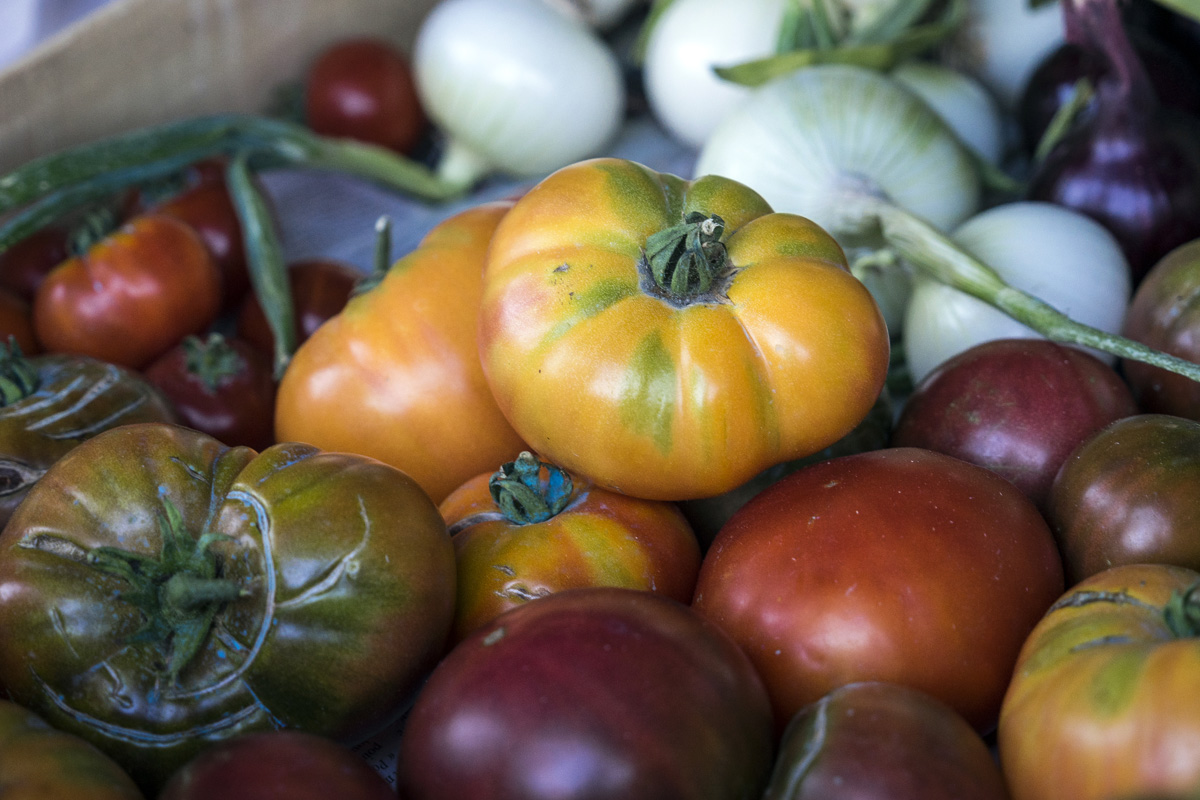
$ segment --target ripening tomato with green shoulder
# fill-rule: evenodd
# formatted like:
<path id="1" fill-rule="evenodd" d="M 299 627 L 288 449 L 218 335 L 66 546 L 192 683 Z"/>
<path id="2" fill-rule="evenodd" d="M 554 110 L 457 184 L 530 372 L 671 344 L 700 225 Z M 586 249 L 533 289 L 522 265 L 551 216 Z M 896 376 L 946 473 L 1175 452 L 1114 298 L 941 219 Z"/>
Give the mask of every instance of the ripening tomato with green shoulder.
<path id="1" fill-rule="evenodd" d="M 1200 572 L 1163 564 L 1120 565 L 1095 574 L 1072 587 L 1049 610 L 1026 640 L 1002 706 L 997 737 L 1000 760 L 1014 800 L 1098 800 L 1102 798 L 1191 797 L 1200 783 Z"/>
<path id="2" fill-rule="evenodd" d="M 605 490 L 578 476 L 574 477 L 526 451 L 493 473 L 476 476 L 451 493 L 438 507 L 453 537 L 457 562 L 458 588 L 454 637 L 458 640 L 509 609 L 561 590 L 605 585 L 660 593 L 685 604 L 690 602 L 701 560 L 700 545 L 686 518 L 674 503 L 636 498 Z"/>
<path id="3" fill-rule="evenodd" d="M 549 460 L 606 488 L 649 499 L 682 500 L 719 494 L 742 484 L 768 466 L 814 453 L 842 437 L 866 416 L 882 389 L 890 356 L 887 326 L 870 292 L 849 271 L 843 250 L 826 231 L 802 216 L 774 212 L 762 197 L 742 183 L 712 175 L 689 181 L 619 158 L 599 158 L 570 165 L 552 174 L 520 199 L 497 227 L 488 255 L 478 338 L 484 371 L 502 411 L 525 441 Z"/>
<path id="4" fill-rule="evenodd" d="M 375 285 L 357 294 L 299 346 L 280 383 L 275 404 L 276 439 L 308 442 L 322 448 L 370 456 L 398 468 L 413 477 L 436 503 L 470 478 L 513 458 L 526 447 L 502 415 L 485 381 L 475 343 L 484 256 L 491 236 L 512 203 L 494 201 L 463 210 L 433 228 L 413 251 L 393 264 Z"/>

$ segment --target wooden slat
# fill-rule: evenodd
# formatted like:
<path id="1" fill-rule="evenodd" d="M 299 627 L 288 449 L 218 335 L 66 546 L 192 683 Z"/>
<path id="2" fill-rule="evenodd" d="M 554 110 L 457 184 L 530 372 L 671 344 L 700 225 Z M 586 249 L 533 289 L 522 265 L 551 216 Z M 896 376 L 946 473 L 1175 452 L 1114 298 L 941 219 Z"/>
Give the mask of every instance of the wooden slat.
<path id="1" fill-rule="evenodd" d="M 344 37 L 368 34 L 383 37 L 410 51 L 419 24 L 437 0 L 114 0 L 0 73 L 0 173 L 37 156 L 138 127 L 193 116 L 223 112 L 256 112 L 265 110 L 278 86 L 299 80 L 319 50 Z"/>

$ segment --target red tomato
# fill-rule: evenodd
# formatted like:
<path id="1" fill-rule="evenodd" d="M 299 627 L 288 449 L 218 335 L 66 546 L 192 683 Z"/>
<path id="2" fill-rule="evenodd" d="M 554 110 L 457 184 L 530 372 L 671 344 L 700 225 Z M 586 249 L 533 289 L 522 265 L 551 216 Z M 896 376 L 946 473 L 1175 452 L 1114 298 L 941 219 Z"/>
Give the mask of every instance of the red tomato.
<path id="1" fill-rule="evenodd" d="M 213 745 L 179 769 L 157 796 L 157 800 L 326 800 L 395 800 L 395 790 L 361 758 L 349 749 L 327 738 L 293 730 L 278 730 L 246 734 Z"/>
<path id="2" fill-rule="evenodd" d="M 274 410 L 275 388 L 270 362 L 258 351 L 243 341 L 211 334 L 206 340 L 190 335 L 146 368 L 143 375 L 171 401 L 181 423 L 210 435 L 229 446 L 245 445 L 259 451 L 274 443 Z"/>
<path id="3" fill-rule="evenodd" d="M 1041 339 L 1001 339 L 981 343 L 943 362 L 921 381 L 906 403 L 892 436 L 892 446 L 913 446 L 938 451 L 987 468 L 1010 480 L 1043 509 L 1056 473 L 1071 452 L 1089 436 L 1119 418 L 1138 413 L 1130 388 L 1112 368 L 1085 351 Z"/>
<path id="4" fill-rule="evenodd" d="M 351 265 L 327 259 L 307 259 L 294 262 L 288 266 L 288 276 L 295 312 L 296 345 L 309 338 L 322 324 L 343 309 L 364 273 Z M 272 357 L 274 353 L 274 338 L 257 297 L 251 293 L 246 295 L 237 317 L 237 335 Z"/>
<path id="5" fill-rule="evenodd" d="M 440 663 L 420 693 L 406 724 L 397 766 L 401 796 L 433 800 L 628 800 L 639 798 L 683 800 L 757 800 L 767 780 L 773 746 L 769 704 L 760 679 L 742 651 L 725 634 L 684 605 L 648 592 L 605 587 L 563 591 L 511 610 L 469 636 Z"/>
<path id="6" fill-rule="evenodd" d="M 409 61 L 406 56 L 384 41 L 369 38 L 341 41 L 322 53 L 309 72 L 305 87 L 305 111 L 308 125 L 316 132 L 324 135 L 349 138 L 382 146 L 406 154 L 414 150 L 426 128 L 426 118 L 417 94 Z"/>
<path id="7" fill-rule="evenodd" d="M 685 517 L 674 504 L 628 497 L 593 485 L 584 478 L 571 476 L 554 466 L 542 464 L 527 451 L 497 472 L 477 476 L 449 495 L 438 507 L 452 534 L 456 552 L 458 581 L 455 634 L 458 639 L 509 609 L 560 590 L 593 586 L 616 586 L 660 593 L 686 604 L 691 599 L 701 559 L 698 542 Z"/>
<path id="8" fill-rule="evenodd" d="M 222 303 L 227 308 L 244 296 L 250 285 L 241 224 L 224 180 L 223 173 L 217 172 L 176 196 L 153 208 L 151 212 L 174 217 L 186 223 L 200 235 L 220 271 L 222 279 Z"/>
<path id="9" fill-rule="evenodd" d="M 702 563 L 693 606 L 727 631 L 742 645 L 765 679 L 780 727 L 797 711 L 840 685 L 863 680 L 889 681 L 925 691 L 953 707 L 981 732 L 994 726 L 1013 665 L 1024 638 L 1063 589 L 1062 565 L 1050 529 L 1031 501 L 1007 481 L 985 469 L 942 454 L 915 448 L 894 448 L 833 459 L 792 473 L 751 500 L 724 525 Z"/>
<path id="10" fill-rule="evenodd" d="M 115 232 L 53 270 L 38 289 L 34 305 L 35 333 L 47 351 L 80 354 L 139 370 L 188 335 L 202 332 L 216 317 L 220 306 L 220 275 L 197 232 L 173 217 L 151 214 L 134 218 Z"/>
<path id="11" fill-rule="evenodd" d="M 0 284 L 10 289 L 19 296 L 32 301 L 38 287 L 48 273 L 70 256 L 69 243 L 69 232 L 64 227 L 52 226 L 37 231 L 16 243 L 6 250 L 0 251 Z"/>

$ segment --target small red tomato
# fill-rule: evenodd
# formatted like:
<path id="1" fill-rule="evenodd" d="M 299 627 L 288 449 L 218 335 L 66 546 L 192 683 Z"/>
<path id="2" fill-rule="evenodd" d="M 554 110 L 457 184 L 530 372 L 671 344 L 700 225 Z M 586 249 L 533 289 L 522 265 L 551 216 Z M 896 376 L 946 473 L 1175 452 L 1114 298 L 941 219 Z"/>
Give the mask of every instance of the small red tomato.
<path id="1" fill-rule="evenodd" d="M 294 262 L 288 266 L 288 276 L 295 312 L 296 345 L 302 343 L 320 326 L 343 309 L 364 273 L 352 265 L 327 259 L 307 259 Z M 245 298 L 237 316 L 237 335 L 267 354 L 274 354 L 274 338 L 257 297 L 251 292 Z"/>
<path id="2" fill-rule="evenodd" d="M 227 308 L 242 298 L 250 286 L 241 225 L 223 177 L 219 176 L 204 181 L 154 208 L 153 212 L 174 217 L 186 223 L 200 235 L 219 269 L 222 279 L 222 302 Z"/>
<path id="3" fill-rule="evenodd" d="M 47 351 L 80 354 L 139 370 L 188 335 L 202 332 L 218 315 L 220 298 L 220 276 L 209 252 L 196 232 L 178 219 L 163 215 L 149 214 L 134 218 L 81 254 L 62 263 L 44 279 L 34 301 L 34 333 Z"/>
<path id="4" fill-rule="evenodd" d="M 246 734 L 220 742 L 205 750 L 174 773 L 159 795 L 158 800 L 302 800 L 395 800 L 395 790 L 360 757 L 347 748 L 327 738 L 293 730 L 277 730 Z"/>
<path id="5" fill-rule="evenodd" d="M 672 503 L 634 498 L 603 489 L 524 452 L 497 472 L 475 476 L 449 495 L 439 507 L 452 535 L 456 554 L 458 582 L 455 629 L 456 641 L 511 608 L 562 590 L 595 586 L 613 586 L 660 593 L 683 603 L 690 603 L 701 559 L 699 544 L 682 512 Z"/>
<path id="6" fill-rule="evenodd" d="M 324 135 L 349 138 L 383 146 L 407 155 L 414 150 L 426 128 L 426 118 L 417 94 L 410 64 L 406 56 L 385 41 L 360 37 L 335 44 L 319 56 L 308 75 L 305 87 L 305 111 L 308 125 L 316 132 Z"/>
<path id="7" fill-rule="evenodd" d="M 259 451 L 274 443 L 274 409 L 275 387 L 270 364 L 264 356 L 244 341 L 226 338 L 214 333 L 205 340 L 190 335 L 146 368 L 145 377 L 161 391 L 173 405 L 181 423 L 210 435 L 229 446 L 245 445 Z"/>
<path id="8" fill-rule="evenodd" d="M 6 250 L 0 251 L 0 285 L 8 288 L 19 296 L 31 301 L 38 287 L 50 271 L 69 258 L 69 232 L 65 227 L 53 226 L 41 229 L 15 243 Z"/>

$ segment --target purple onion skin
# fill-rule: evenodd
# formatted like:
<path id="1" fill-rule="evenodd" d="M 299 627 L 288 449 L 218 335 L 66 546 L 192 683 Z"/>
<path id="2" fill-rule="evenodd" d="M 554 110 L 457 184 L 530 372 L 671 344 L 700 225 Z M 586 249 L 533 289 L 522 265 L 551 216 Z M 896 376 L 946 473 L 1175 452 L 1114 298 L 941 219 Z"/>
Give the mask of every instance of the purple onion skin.
<path id="1" fill-rule="evenodd" d="M 1160 258 L 1176 247 L 1200 236 L 1200 157 L 1196 151 L 1196 128 L 1178 122 L 1169 123 L 1165 114 L 1146 116 L 1125 106 L 1111 81 L 1098 85 L 1094 117 L 1062 140 L 1035 169 L 1027 193 L 1028 199 L 1052 202 L 1076 210 L 1096 220 L 1115 236 L 1129 262 L 1135 286 Z"/>
<path id="2" fill-rule="evenodd" d="M 1093 87 L 1110 75 L 1108 63 L 1102 53 L 1072 42 L 1066 42 L 1047 55 L 1030 76 L 1018 104 L 1017 115 L 1024 146 L 1029 154 L 1034 152 L 1054 115 L 1070 98 L 1078 79 L 1087 78 Z M 1148 35 L 1131 32 L 1131 36 L 1159 100 L 1165 109 L 1200 117 L 1200 74 L 1181 56 Z M 1080 121 L 1085 122 L 1094 111 L 1094 100 L 1089 110 L 1082 113 Z"/>

